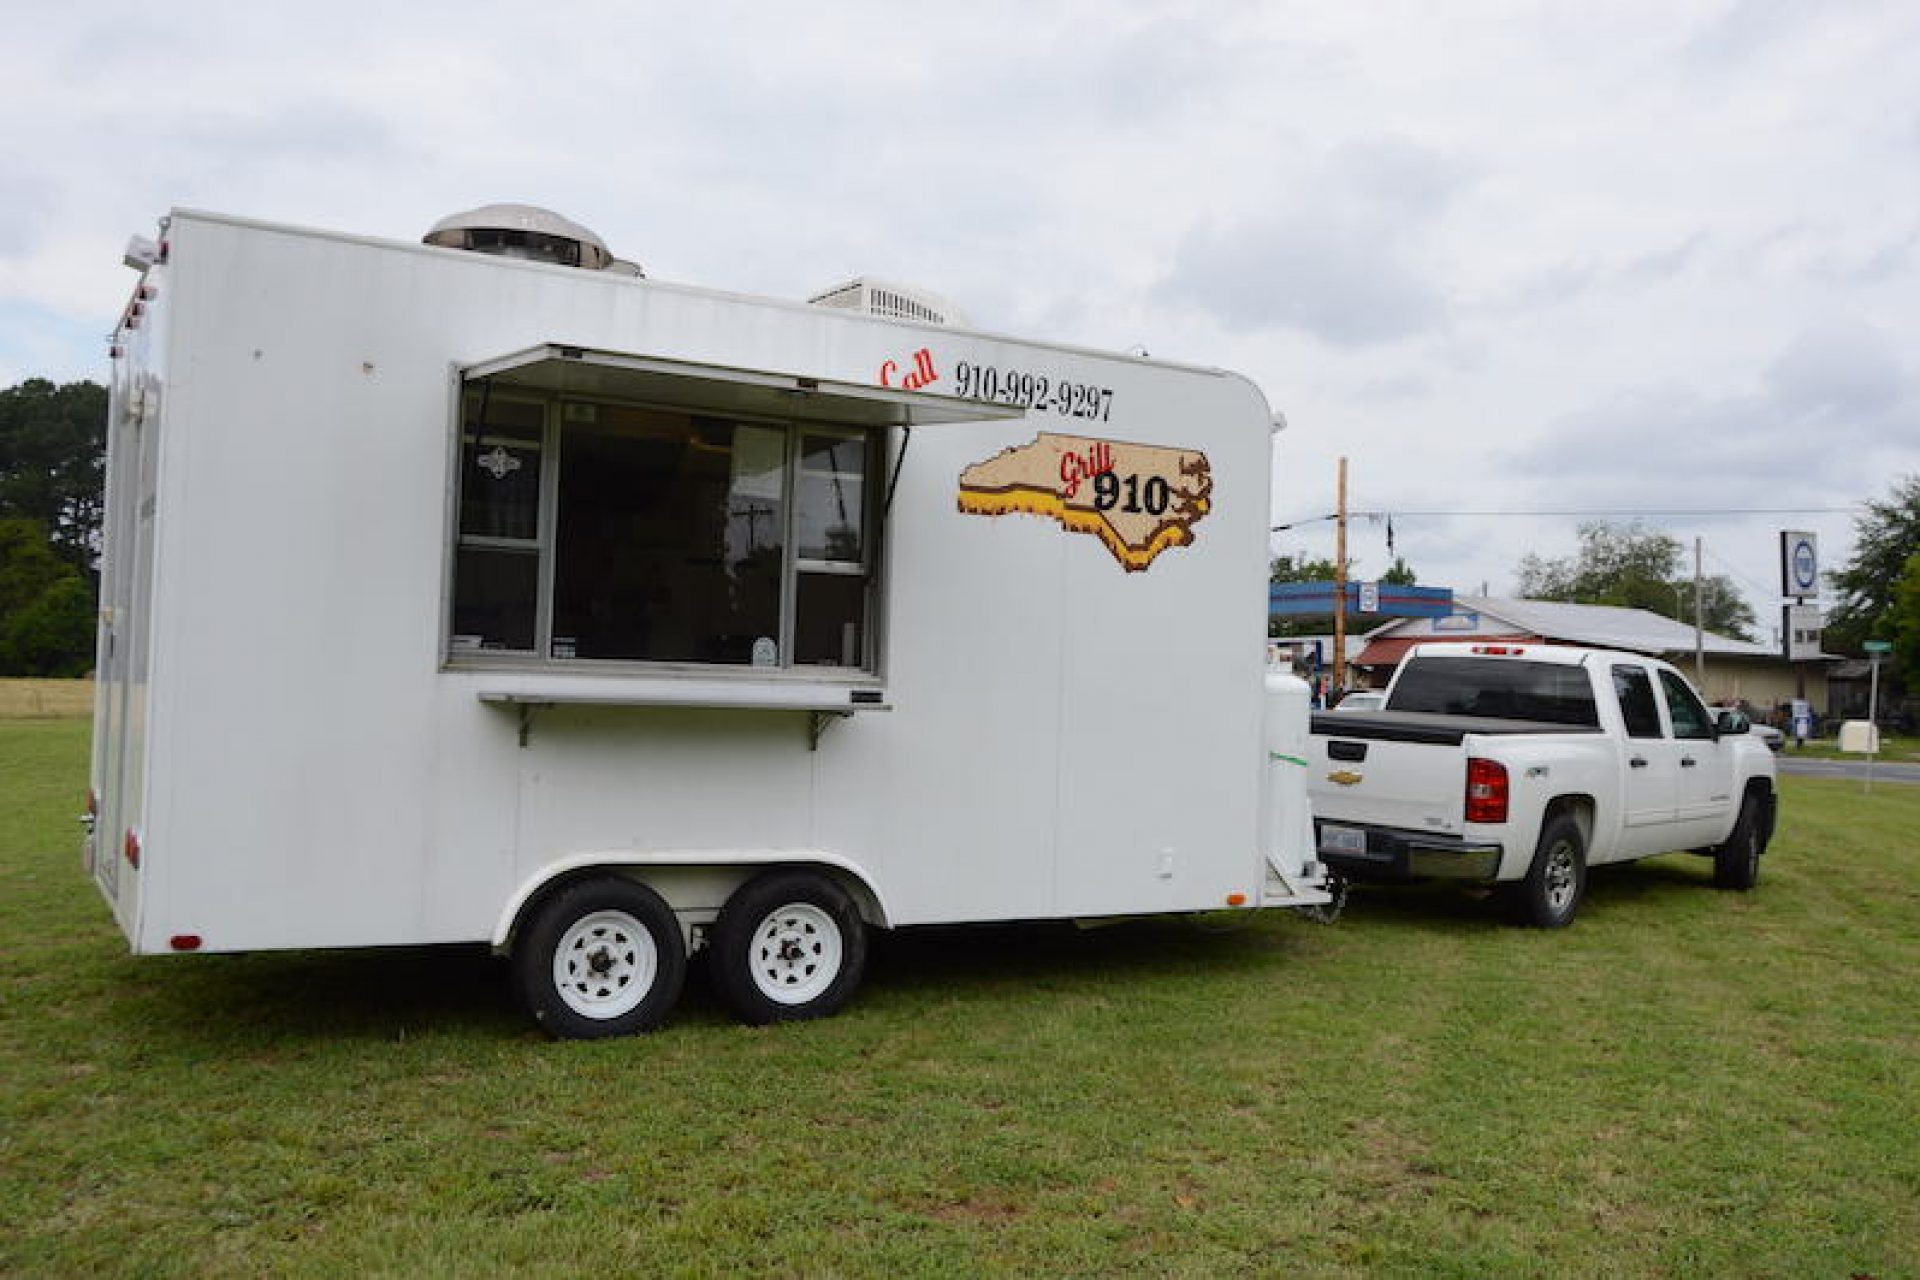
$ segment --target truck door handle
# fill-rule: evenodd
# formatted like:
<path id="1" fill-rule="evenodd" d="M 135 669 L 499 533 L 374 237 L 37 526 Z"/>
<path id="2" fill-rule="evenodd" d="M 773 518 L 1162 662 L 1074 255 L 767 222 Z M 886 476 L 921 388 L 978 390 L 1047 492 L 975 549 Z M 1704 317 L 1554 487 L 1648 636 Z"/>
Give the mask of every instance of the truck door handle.
<path id="1" fill-rule="evenodd" d="M 1683 757 L 1680 762 L 1680 767 L 1689 769 L 1696 767 L 1696 760 L 1691 757 Z"/>
<path id="2" fill-rule="evenodd" d="M 1643 769 L 1649 766 L 1647 758 L 1635 756 L 1631 758 L 1629 762 L 1631 768 L 1636 769 Z"/>

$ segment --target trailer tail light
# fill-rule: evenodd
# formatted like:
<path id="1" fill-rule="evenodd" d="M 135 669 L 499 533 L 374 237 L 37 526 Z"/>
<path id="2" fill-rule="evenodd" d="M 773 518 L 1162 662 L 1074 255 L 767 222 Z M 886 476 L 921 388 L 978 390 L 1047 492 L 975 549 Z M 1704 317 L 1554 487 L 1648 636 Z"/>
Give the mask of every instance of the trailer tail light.
<path id="1" fill-rule="evenodd" d="M 1509 802 L 1509 782 L 1507 769 L 1496 761 L 1471 757 L 1467 762 L 1465 820 L 1472 823 L 1503 823 L 1508 820 Z"/>
<path id="2" fill-rule="evenodd" d="M 123 855 L 130 866 L 136 869 L 140 867 L 142 850 L 141 839 L 138 830 L 130 828 L 125 834 L 123 845 Z"/>

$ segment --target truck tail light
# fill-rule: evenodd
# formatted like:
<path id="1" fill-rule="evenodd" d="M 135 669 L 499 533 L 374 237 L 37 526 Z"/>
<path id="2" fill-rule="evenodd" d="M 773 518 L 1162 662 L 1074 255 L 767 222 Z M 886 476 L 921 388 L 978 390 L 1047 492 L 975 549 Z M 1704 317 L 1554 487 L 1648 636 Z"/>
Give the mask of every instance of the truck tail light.
<path id="1" fill-rule="evenodd" d="M 1475 823 L 1504 823 L 1508 819 L 1509 801 L 1509 782 L 1507 768 L 1495 761 L 1471 757 L 1467 763 L 1465 809 L 1465 821 Z"/>

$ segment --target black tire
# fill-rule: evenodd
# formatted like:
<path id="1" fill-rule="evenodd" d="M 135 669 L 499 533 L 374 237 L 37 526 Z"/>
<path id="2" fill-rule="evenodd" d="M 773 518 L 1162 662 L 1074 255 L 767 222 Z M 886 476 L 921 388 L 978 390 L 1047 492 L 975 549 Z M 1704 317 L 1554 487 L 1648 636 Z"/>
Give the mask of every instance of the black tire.
<path id="1" fill-rule="evenodd" d="M 868 951 L 865 927 L 852 897 L 829 877 L 809 871 L 781 870 L 764 873 L 740 887 L 724 906 L 709 937 L 709 962 L 715 988 L 741 1021 L 754 1025 L 827 1017 L 846 1005 L 861 981 Z"/>
<path id="2" fill-rule="evenodd" d="M 679 997 L 686 977 L 687 954 L 680 926 L 670 907 L 650 887 L 621 877 L 607 876 L 567 884 L 540 904 L 522 926 L 512 950 L 512 977 L 517 997 L 537 1023 L 557 1039 L 585 1039 L 611 1037 L 652 1030 L 663 1024 Z"/>
<path id="3" fill-rule="evenodd" d="M 1756 887 L 1759 879 L 1760 859 L 1765 847 L 1760 801 L 1754 796 L 1749 794 L 1743 801 L 1735 825 L 1726 842 L 1715 848 L 1713 882 L 1716 888 L 1739 891 L 1749 891 Z"/>
<path id="4" fill-rule="evenodd" d="M 1576 819 L 1565 813 L 1549 818 L 1542 830 L 1532 862 L 1524 879 L 1515 886 L 1511 900 L 1516 921 L 1526 926 L 1545 929 L 1562 928 L 1572 923 L 1583 899 L 1587 881 L 1584 835 Z"/>

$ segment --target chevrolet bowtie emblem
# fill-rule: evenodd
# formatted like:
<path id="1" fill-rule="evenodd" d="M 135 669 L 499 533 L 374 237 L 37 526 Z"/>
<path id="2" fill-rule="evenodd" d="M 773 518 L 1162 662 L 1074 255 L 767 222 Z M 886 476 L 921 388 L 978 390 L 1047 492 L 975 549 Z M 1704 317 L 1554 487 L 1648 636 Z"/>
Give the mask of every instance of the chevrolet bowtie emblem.
<path id="1" fill-rule="evenodd" d="M 1342 770 L 1327 774 L 1327 780 L 1341 786 L 1351 786 L 1357 784 L 1363 780 L 1363 774 Z"/>

